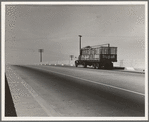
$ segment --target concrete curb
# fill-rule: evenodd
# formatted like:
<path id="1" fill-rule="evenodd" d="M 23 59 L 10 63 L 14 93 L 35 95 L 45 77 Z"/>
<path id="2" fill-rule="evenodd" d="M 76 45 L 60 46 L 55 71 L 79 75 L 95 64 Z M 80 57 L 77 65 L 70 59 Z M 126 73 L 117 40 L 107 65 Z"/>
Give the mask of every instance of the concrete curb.
<path id="1" fill-rule="evenodd" d="M 20 77 L 9 67 L 7 65 L 6 70 L 6 74 L 8 83 L 8 87 L 9 86 L 13 101 L 15 107 L 16 113 L 18 117 L 31 117 L 35 116 L 33 117 L 46 116 L 44 117 L 48 116 L 44 109 L 41 106 L 36 100 L 34 97 L 34 96 L 38 96 L 37 95 L 31 87 Z"/>
<path id="2" fill-rule="evenodd" d="M 16 112 L 12 98 L 12 96 L 10 92 L 10 87 L 9 89 L 7 78 L 5 74 L 5 116 L 8 117 L 16 117 L 17 116 Z"/>

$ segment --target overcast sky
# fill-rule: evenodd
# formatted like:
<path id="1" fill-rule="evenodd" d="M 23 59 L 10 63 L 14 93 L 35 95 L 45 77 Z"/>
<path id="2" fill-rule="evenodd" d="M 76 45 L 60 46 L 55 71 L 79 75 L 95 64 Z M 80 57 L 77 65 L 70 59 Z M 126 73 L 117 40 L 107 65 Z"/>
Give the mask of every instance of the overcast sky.
<path id="1" fill-rule="evenodd" d="M 91 45 L 90 46 L 103 44 L 108 43 L 112 46 L 118 47 L 118 60 L 139 60 L 144 61 L 145 57 L 145 9 L 144 5 L 89 5 L 46 5 L 48 6 L 40 5 L 6 5 L 6 15 L 5 19 L 6 25 L 5 24 L 6 34 L 5 38 L 6 42 L 6 63 L 17 64 L 28 64 L 39 63 L 39 54 L 38 49 L 44 49 L 43 58 L 43 62 L 56 62 L 69 61 L 69 55 L 73 55 L 78 57 L 79 53 L 79 39 L 78 35 L 82 35 L 82 47 Z"/>

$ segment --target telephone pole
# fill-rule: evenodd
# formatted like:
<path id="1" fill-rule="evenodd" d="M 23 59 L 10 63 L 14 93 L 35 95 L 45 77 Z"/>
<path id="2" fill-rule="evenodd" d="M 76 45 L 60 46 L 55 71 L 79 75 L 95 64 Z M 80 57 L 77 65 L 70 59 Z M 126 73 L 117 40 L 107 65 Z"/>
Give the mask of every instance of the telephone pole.
<path id="1" fill-rule="evenodd" d="M 71 61 L 74 57 L 74 55 L 70 55 Z"/>
<path id="2" fill-rule="evenodd" d="M 40 62 L 42 62 L 42 53 L 44 50 L 45 49 L 40 49 L 38 50 L 40 54 Z"/>
<path id="3" fill-rule="evenodd" d="M 81 39 L 82 35 L 79 35 L 80 39 L 80 56 L 81 54 Z"/>

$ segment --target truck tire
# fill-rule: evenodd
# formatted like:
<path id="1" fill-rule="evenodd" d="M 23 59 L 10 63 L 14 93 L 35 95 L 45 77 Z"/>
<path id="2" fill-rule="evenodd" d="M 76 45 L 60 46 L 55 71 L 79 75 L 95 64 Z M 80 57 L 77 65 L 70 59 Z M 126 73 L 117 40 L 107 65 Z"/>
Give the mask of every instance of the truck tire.
<path id="1" fill-rule="evenodd" d="M 85 69 L 87 66 L 87 65 L 84 61 L 83 66 Z"/>
<path id="2" fill-rule="evenodd" d="M 93 68 L 96 69 L 96 63 L 93 63 Z"/>
<path id="3" fill-rule="evenodd" d="M 101 68 L 100 63 L 97 63 L 96 65 L 99 70 Z"/>
<path id="4" fill-rule="evenodd" d="M 78 67 L 78 63 L 76 62 L 75 61 L 75 66 Z"/>
<path id="5" fill-rule="evenodd" d="M 106 63 L 104 67 L 106 69 L 113 69 L 113 63 Z"/>
<path id="6" fill-rule="evenodd" d="M 113 63 L 110 63 L 110 69 L 113 69 Z"/>
<path id="7" fill-rule="evenodd" d="M 110 66 L 109 63 L 106 63 L 104 66 L 105 69 L 109 69 Z"/>

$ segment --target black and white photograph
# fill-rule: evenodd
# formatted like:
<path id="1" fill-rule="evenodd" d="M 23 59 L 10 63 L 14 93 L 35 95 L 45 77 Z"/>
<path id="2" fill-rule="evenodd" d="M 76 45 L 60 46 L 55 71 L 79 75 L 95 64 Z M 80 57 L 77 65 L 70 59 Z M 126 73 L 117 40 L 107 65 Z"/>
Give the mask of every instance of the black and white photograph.
<path id="1" fill-rule="evenodd" d="M 148 34 L 148 1 L 111 1 L 107 2 L 99 1 L 74 1 L 41 2 L 15 1 L 13 2 L 1 2 L 1 29 L 2 33 L 1 44 L 1 120 L 16 121 L 74 121 L 82 120 L 85 121 L 110 121 L 123 120 L 127 121 L 134 120 L 148 120 Z"/>

